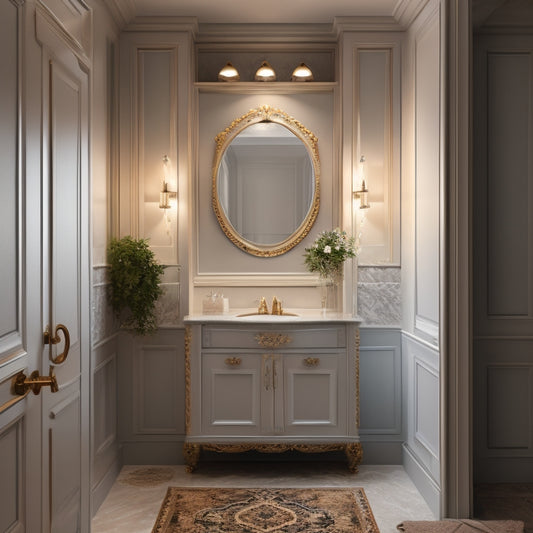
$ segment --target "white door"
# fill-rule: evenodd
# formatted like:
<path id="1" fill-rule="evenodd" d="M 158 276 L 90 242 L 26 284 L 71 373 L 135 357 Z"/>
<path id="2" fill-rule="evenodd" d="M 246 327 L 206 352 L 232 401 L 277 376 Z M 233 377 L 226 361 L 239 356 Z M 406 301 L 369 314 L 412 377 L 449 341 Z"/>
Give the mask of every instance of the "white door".
<path id="1" fill-rule="evenodd" d="M 0 83 L 0 164 L 3 190 L 0 201 L 0 533 L 89 532 L 89 460 L 88 365 L 89 359 L 88 156 L 88 76 L 65 44 L 36 15 L 35 6 L 14 0 L 0 2 L 1 33 Z M 49 385 L 30 388 L 24 385 L 24 379 L 36 378 L 37 372 L 42 377 L 56 376 L 57 391 L 53 391 L 54 380 L 45 378 Z M 63 363 L 61 355 L 65 353 L 68 333 L 70 337 L 69 353 Z M 45 330 L 48 326 L 51 333 L 46 344 Z"/>
<path id="2" fill-rule="evenodd" d="M 51 533 L 68 533 L 80 531 L 88 513 L 88 477 L 87 460 L 89 448 L 88 382 L 88 319 L 89 311 L 88 292 L 87 191 L 88 171 L 88 103 L 87 99 L 88 77 L 73 56 L 67 56 L 67 61 L 60 61 L 52 56 L 45 59 L 43 70 L 45 78 L 44 90 L 49 107 L 45 111 L 45 124 L 49 124 L 44 144 L 49 160 L 45 162 L 43 190 L 44 204 L 51 210 L 45 214 L 43 238 L 44 272 L 44 329 L 49 331 L 51 342 L 44 346 L 42 372 L 56 375 L 59 389 L 55 394 L 43 394 L 43 489 L 48 487 L 50 500 L 45 509 Z M 68 345 L 69 350 L 66 359 L 64 354 Z"/>

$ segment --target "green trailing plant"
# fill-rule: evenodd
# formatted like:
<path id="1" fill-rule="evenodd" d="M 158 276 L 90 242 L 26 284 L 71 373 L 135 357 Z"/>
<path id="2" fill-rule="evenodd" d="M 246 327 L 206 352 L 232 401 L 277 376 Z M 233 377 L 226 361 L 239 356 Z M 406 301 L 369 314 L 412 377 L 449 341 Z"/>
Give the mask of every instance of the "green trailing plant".
<path id="1" fill-rule="evenodd" d="M 132 330 L 139 335 L 153 334 L 157 329 L 155 310 L 155 304 L 162 292 L 160 283 L 164 268 L 155 259 L 154 253 L 150 249 L 146 239 L 134 239 L 129 236 L 119 239 L 112 239 L 108 246 L 108 260 L 110 267 L 110 299 L 113 310 L 121 322 L 121 326 Z"/>

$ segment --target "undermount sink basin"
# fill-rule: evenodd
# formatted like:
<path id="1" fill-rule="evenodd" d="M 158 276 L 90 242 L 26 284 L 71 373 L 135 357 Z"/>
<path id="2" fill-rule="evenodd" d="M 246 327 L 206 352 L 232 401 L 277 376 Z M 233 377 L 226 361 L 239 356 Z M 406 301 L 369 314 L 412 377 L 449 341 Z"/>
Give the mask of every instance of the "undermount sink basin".
<path id="1" fill-rule="evenodd" d="M 281 315 L 261 314 L 257 313 L 244 313 L 246 314 L 237 315 L 237 319 L 238 318 L 249 321 L 273 322 L 282 321 L 290 321 L 300 317 L 296 314 L 290 313 L 284 313 Z"/>

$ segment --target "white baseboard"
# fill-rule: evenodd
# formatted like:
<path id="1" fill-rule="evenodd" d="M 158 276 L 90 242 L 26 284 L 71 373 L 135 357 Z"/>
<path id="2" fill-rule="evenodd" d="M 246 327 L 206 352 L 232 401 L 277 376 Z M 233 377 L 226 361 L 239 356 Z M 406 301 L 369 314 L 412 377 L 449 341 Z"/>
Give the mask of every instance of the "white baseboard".
<path id="1" fill-rule="evenodd" d="M 422 464 L 412 452 L 406 444 L 403 445 L 403 465 L 407 473 L 426 502 L 437 520 L 440 518 L 443 511 L 441 508 L 441 490 L 433 478 L 429 474 Z"/>

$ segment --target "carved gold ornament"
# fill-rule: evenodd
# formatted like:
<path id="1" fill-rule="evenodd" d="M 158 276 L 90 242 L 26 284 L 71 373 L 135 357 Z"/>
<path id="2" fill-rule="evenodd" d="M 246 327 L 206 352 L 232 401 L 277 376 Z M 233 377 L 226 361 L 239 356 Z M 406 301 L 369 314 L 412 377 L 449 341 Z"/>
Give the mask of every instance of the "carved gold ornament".
<path id="1" fill-rule="evenodd" d="M 265 348 L 278 348 L 278 347 L 292 342 L 291 336 L 275 333 L 258 333 L 255 337 L 259 345 Z"/>
<path id="2" fill-rule="evenodd" d="M 358 467 L 362 460 L 363 453 L 361 442 L 341 443 L 307 444 L 273 443 L 201 443 L 203 444 L 185 442 L 184 447 L 184 458 L 187 472 L 192 473 L 197 467 L 200 457 L 201 450 L 220 453 L 241 453 L 251 451 L 256 451 L 262 453 L 283 453 L 289 451 L 297 451 L 303 453 L 319 453 L 339 451 L 344 451 L 348 464 L 349 471 L 354 474 L 358 472 Z"/>
<path id="3" fill-rule="evenodd" d="M 235 120 L 215 137 L 216 147 L 212 173 L 212 203 L 215 215 L 222 229 L 231 242 L 240 249 L 250 254 L 261 257 L 271 257 L 283 254 L 287 252 L 303 240 L 309 232 L 315 221 L 319 212 L 320 196 L 320 167 L 317 137 L 300 122 L 283 111 L 267 105 L 263 105 L 249 111 Z M 285 127 L 303 142 L 310 156 L 314 172 L 314 191 L 310 209 L 300 225 L 289 237 L 279 243 L 263 245 L 246 240 L 234 227 L 228 218 L 219 200 L 218 181 L 218 170 L 225 152 L 235 137 L 246 128 L 261 122 L 271 122 L 279 124 Z M 274 213 L 276 206 L 272 206 Z"/>
<path id="4" fill-rule="evenodd" d="M 191 350 L 192 332 L 190 326 L 186 326 L 185 331 L 185 337 L 184 341 L 185 347 L 185 414 L 185 425 L 186 435 L 190 435 L 191 423 Z"/>

